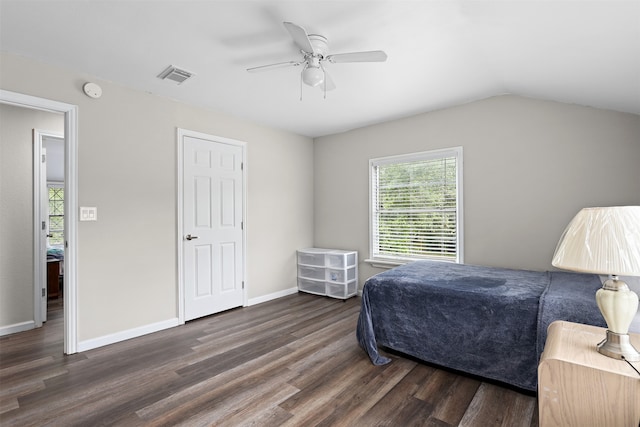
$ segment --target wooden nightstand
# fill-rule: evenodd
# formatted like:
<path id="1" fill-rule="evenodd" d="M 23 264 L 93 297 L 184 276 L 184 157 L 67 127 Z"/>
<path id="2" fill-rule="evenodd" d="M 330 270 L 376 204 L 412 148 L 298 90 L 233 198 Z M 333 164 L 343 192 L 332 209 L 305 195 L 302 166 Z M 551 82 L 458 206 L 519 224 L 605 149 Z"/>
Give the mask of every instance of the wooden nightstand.
<path id="1" fill-rule="evenodd" d="M 556 321 L 549 326 L 548 336 L 538 369 L 539 426 L 544 427 L 556 426 L 567 427 L 573 426 L 580 427 L 640 427 L 640 375 L 625 361 L 611 358 L 597 353 L 596 346 L 605 336 L 605 329 L 597 327 L 561 321 Z M 632 344 L 640 350 L 640 334 L 630 334 Z M 640 362 L 633 362 L 634 367 L 640 371 Z"/>
<path id="2" fill-rule="evenodd" d="M 47 294 L 49 299 L 58 298 L 60 295 L 60 286 L 59 282 L 60 274 L 60 261 L 56 259 L 48 259 L 47 262 Z"/>

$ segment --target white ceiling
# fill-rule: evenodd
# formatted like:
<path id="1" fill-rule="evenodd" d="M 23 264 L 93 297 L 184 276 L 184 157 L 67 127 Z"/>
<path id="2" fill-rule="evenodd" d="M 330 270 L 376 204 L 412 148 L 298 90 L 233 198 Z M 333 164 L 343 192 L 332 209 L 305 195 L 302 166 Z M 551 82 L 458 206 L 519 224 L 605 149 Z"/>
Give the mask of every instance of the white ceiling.
<path id="1" fill-rule="evenodd" d="M 204 107 L 217 109 L 270 126 L 315 137 L 506 93 L 640 114 L 640 1 L 601 0 L 597 1 L 482 1 L 228 1 L 80 0 L 66 1 L 0 0 L 0 50 L 59 65 L 130 87 Z M 389 59 L 384 63 L 328 64 L 327 69 L 338 88 L 323 98 L 322 91 L 305 85 L 301 102 L 299 66 L 260 73 L 246 73 L 248 67 L 299 59 L 299 53 L 281 22 L 292 21 L 310 32 L 324 35 L 329 41 L 330 53 L 380 49 L 386 51 Z M 180 85 L 155 77 L 170 64 L 194 73 L 195 77 Z"/>

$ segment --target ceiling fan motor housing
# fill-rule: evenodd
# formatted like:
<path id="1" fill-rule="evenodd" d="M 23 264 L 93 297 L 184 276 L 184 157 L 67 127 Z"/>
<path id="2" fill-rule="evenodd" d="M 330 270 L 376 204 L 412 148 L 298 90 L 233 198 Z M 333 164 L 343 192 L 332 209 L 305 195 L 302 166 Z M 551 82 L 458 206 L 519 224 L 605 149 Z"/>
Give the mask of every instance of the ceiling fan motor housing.
<path id="1" fill-rule="evenodd" d="M 327 54 L 328 50 L 328 42 L 326 37 L 319 35 L 313 34 L 309 34 L 308 37 L 311 44 L 314 49 L 314 53 L 321 55 L 323 58 Z"/>

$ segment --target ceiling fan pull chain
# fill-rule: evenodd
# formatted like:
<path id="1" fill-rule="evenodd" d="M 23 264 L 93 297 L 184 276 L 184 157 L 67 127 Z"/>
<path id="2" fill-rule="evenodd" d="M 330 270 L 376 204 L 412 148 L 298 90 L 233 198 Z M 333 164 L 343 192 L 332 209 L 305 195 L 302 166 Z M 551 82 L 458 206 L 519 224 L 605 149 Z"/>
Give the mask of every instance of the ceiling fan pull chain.
<path id="1" fill-rule="evenodd" d="M 322 63 L 320 63 L 320 68 L 322 68 L 322 84 L 324 91 L 324 99 L 327 99 L 327 73 L 322 65 Z"/>
<path id="2" fill-rule="evenodd" d="M 300 75 L 300 101 L 304 100 L 303 99 L 303 83 L 302 72 Z"/>
<path id="3" fill-rule="evenodd" d="M 326 72 L 321 62 L 320 65 L 320 66 L 323 72 L 323 85 L 324 99 L 326 100 L 327 83 Z"/>

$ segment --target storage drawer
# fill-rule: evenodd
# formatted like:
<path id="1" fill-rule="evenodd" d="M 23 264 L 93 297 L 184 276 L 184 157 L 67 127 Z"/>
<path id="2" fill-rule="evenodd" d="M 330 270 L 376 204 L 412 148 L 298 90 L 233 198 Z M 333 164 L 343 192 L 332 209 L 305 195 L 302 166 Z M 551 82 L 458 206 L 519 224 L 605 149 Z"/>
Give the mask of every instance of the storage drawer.
<path id="1" fill-rule="evenodd" d="M 325 280 L 325 269 L 322 267 L 318 267 L 304 266 L 300 265 L 298 268 L 298 277 L 303 278 L 321 280 Z"/>
<path id="2" fill-rule="evenodd" d="M 345 284 L 340 284 L 331 282 L 327 282 L 326 287 L 327 295 L 332 297 L 344 299 L 353 296 L 357 293 L 357 282 L 355 280 Z"/>
<path id="3" fill-rule="evenodd" d="M 330 282 L 337 282 L 344 283 L 353 280 L 355 280 L 356 276 L 356 266 L 346 269 L 332 269 L 330 268 L 326 269 L 326 280 Z"/>
<path id="4" fill-rule="evenodd" d="M 298 251 L 298 264 L 323 267 L 325 266 L 325 256 L 326 250 L 318 249 L 307 249 Z"/>
<path id="5" fill-rule="evenodd" d="M 324 281 L 317 281 L 300 278 L 298 280 L 298 289 L 301 291 L 321 295 L 326 295 L 326 287 Z"/>
<path id="6" fill-rule="evenodd" d="M 296 250 L 297 266 L 298 290 L 317 295 L 324 295 L 341 299 L 346 299 L 357 294 L 358 278 L 358 258 L 357 251 L 335 249 L 308 248 Z"/>
<path id="7" fill-rule="evenodd" d="M 344 268 L 356 265 L 356 253 L 347 251 L 332 251 L 327 254 L 326 258 L 327 262 L 327 267 L 336 268 Z"/>

